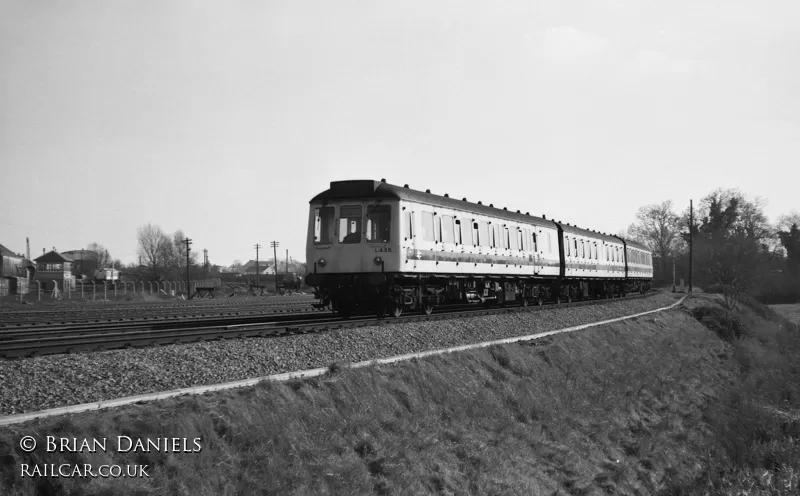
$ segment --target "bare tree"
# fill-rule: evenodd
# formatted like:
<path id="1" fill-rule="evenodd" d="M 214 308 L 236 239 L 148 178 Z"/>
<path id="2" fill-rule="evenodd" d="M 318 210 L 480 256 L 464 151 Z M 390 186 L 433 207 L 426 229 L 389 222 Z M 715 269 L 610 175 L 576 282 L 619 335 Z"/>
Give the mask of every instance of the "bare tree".
<path id="1" fill-rule="evenodd" d="M 97 242 L 92 242 L 86 247 L 86 253 L 82 256 L 86 260 L 93 260 L 96 264 L 97 269 L 105 268 L 110 266 L 113 260 L 107 249 Z"/>
<path id="2" fill-rule="evenodd" d="M 137 252 L 142 259 L 144 264 L 150 268 L 153 279 L 158 279 L 162 272 L 170 256 L 171 248 L 171 244 L 167 235 L 160 228 L 149 223 L 139 228 L 137 232 L 138 248 Z"/>
<path id="3" fill-rule="evenodd" d="M 662 270 L 673 253 L 681 228 L 681 218 L 673 211 L 673 204 L 670 199 L 659 204 L 648 205 L 640 208 L 636 215 L 637 221 L 629 226 L 629 233 L 633 238 L 649 247 L 660 261 Z"/>
<path id="4" fill-rule="evenodd" d="M 172 236 L 172 241 L 170 263 L 171 272 L 174 272 L 173 276 L 179 278 L 184 277 L 186 268 L 186 245 L 184 241 L 187 237 L 183 231 L 179 229 L 174 232 Z M 190 265 L 195 265 L 197 261 L 198 252 L 190 249 L 189 254 L 189 261 Z"/>

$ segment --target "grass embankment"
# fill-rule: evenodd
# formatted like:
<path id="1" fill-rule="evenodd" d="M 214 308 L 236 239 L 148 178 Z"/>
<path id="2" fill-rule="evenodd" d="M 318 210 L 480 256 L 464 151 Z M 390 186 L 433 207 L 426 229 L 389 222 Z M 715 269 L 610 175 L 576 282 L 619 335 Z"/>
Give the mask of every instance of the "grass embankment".
<path id="1" fill-rule="evenodd" d="M 544 340 L 492 348 L 367 369 L 337 371 L 325 379 L 276 384 L 31 423 L 0 429 L 0 494 L 35 492 L 86 494 L 150 493 L 169 494 L 429 494 L 674 494 L 715 492 L 726 494 L 758 484 L 769 494 L 793 493 L 800 473 L 800 423 L 792 415 L 800 404 L 800 336 L 789 334 L 745 308 L 736 320 L 724 323 L 745 332 L 731 343 L 697 322 L 687 310 L 717 305 L 702 296 L 691 301 L 689 308 Z M 24 435 L 87 438 L 126 436 L 133 438 L 202 438 L 201 453 L 72 453 L 21 452 L 18 445 Z M 20 463 L 148 464 L 149 479 L 20 479 Z M 704 311 L 706 323 L 715 328 L 717 311 Z"/>
<path id="2" fill-rule="evenodd" d="M 777 305 L 770 305 L 770 308 L 787 319 L 796 324 L 800 325 L 800 304 L 779 304 Z"/>

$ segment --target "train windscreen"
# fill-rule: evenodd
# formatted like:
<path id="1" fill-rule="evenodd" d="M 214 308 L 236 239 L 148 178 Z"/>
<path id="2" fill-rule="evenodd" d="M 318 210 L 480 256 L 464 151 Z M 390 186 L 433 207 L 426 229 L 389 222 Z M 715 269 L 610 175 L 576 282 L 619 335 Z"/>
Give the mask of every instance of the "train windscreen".
<path id="1" fill-rule="evenodd" d="M 374 242 L 385 243 L 390 241 L 391 215 L 391 206 L 387 205 L 371 205 L 367 207 L 367 233 L 366 235 L 367 241 Z"/>
<path id="2" fill-rule="evenodd" d="M 361 233 L 362 211 L 361 205 L 343 205 L 340 207 L 339 226 L 339 234 L 338 239 L 341 244 L 353 244 L 361 242 Z"/>

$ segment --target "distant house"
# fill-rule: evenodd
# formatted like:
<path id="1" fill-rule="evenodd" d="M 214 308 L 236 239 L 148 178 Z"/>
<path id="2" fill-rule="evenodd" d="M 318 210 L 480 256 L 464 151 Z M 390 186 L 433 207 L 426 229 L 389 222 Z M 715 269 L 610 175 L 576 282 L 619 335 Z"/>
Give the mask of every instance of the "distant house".
<path id="1" fill-rule="evenodd" d="M 258 261 L 258 274 L 263 275 L 272 275 L 275 273 L 274 266 L 270 264 L 266 261 Z M 250 260 L 239 269 L 239 273 L 243 275 L 256 275 L 256 260 Z"/>
<path id="2" fill-rule="evenodd" d="M 60 290 L 71 289 L 75 289 L 75 278 L 72 274 L 72 259 L 54 250 L 52 250 L 33 260 L 36 262 L 36 272 L 34 277 L 36 281 L 40 281 L 44 290 L 52 290 L 54 281 Z"/>
<path id="3" fill-rule="evenodd" d="M 61 252 L 62 255 L 72 260 L 72 267 L 71 265 L 72 274 L 79 278 L 84 277 L 93 278 L 95 271 L 99 269 L 95 252 L 87 250 L 72 250 Z"/>

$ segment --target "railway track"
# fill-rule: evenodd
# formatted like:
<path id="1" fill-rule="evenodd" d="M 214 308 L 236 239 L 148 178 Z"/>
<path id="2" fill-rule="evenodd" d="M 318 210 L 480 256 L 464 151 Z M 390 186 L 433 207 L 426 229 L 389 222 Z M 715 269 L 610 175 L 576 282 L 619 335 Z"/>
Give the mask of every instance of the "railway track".
<path id="1" fill-rule="evenodd" d="M 252 301 L 247 304 L 186 304 L 119 306 L 103 308 L 69 307 L 56 309 L 16 310 L 0 311 L 0 329 L 20 328 L 61 324 L 100 323 L 104 322 L 111 323 L 123 321 L 151 321 L 159 319 L 188 319 L 201 317 L 226 316 L 233 318 L 237 316 L 270 314 L 292 312 L 312 312 L 311 303 L 314 299 L 310 296 L 292 301 Z"/>
<path id="2" fill-rule="evenodd" d="M 223 339 L 254 337 L 273 337 L 317 332 L 333 329 L 389 323 L 444 319 L 526 311 L 541 311 L 554 308 L 565 308 L 601 304 L 609 302 L 647 297 L 639 294 L 607 300 L 589 300 L 558 304 L 550 303 L 541 307 L 507 306 L 489 308 L 479 307 L 469 307 L 441 308 L 431 314 L 405 314 L 398 318 L 383 318 L 372 316 L 358 316 L 344 320 L 328 312 L 319 312 L 312 314 L 263 314 L 247 316 L 224 316 L 172 319 L 160 319 L 153 321 L 70 323 L 0 329 L 0 357 L 8 359 L 50 354 L 186 343 Z"/>

